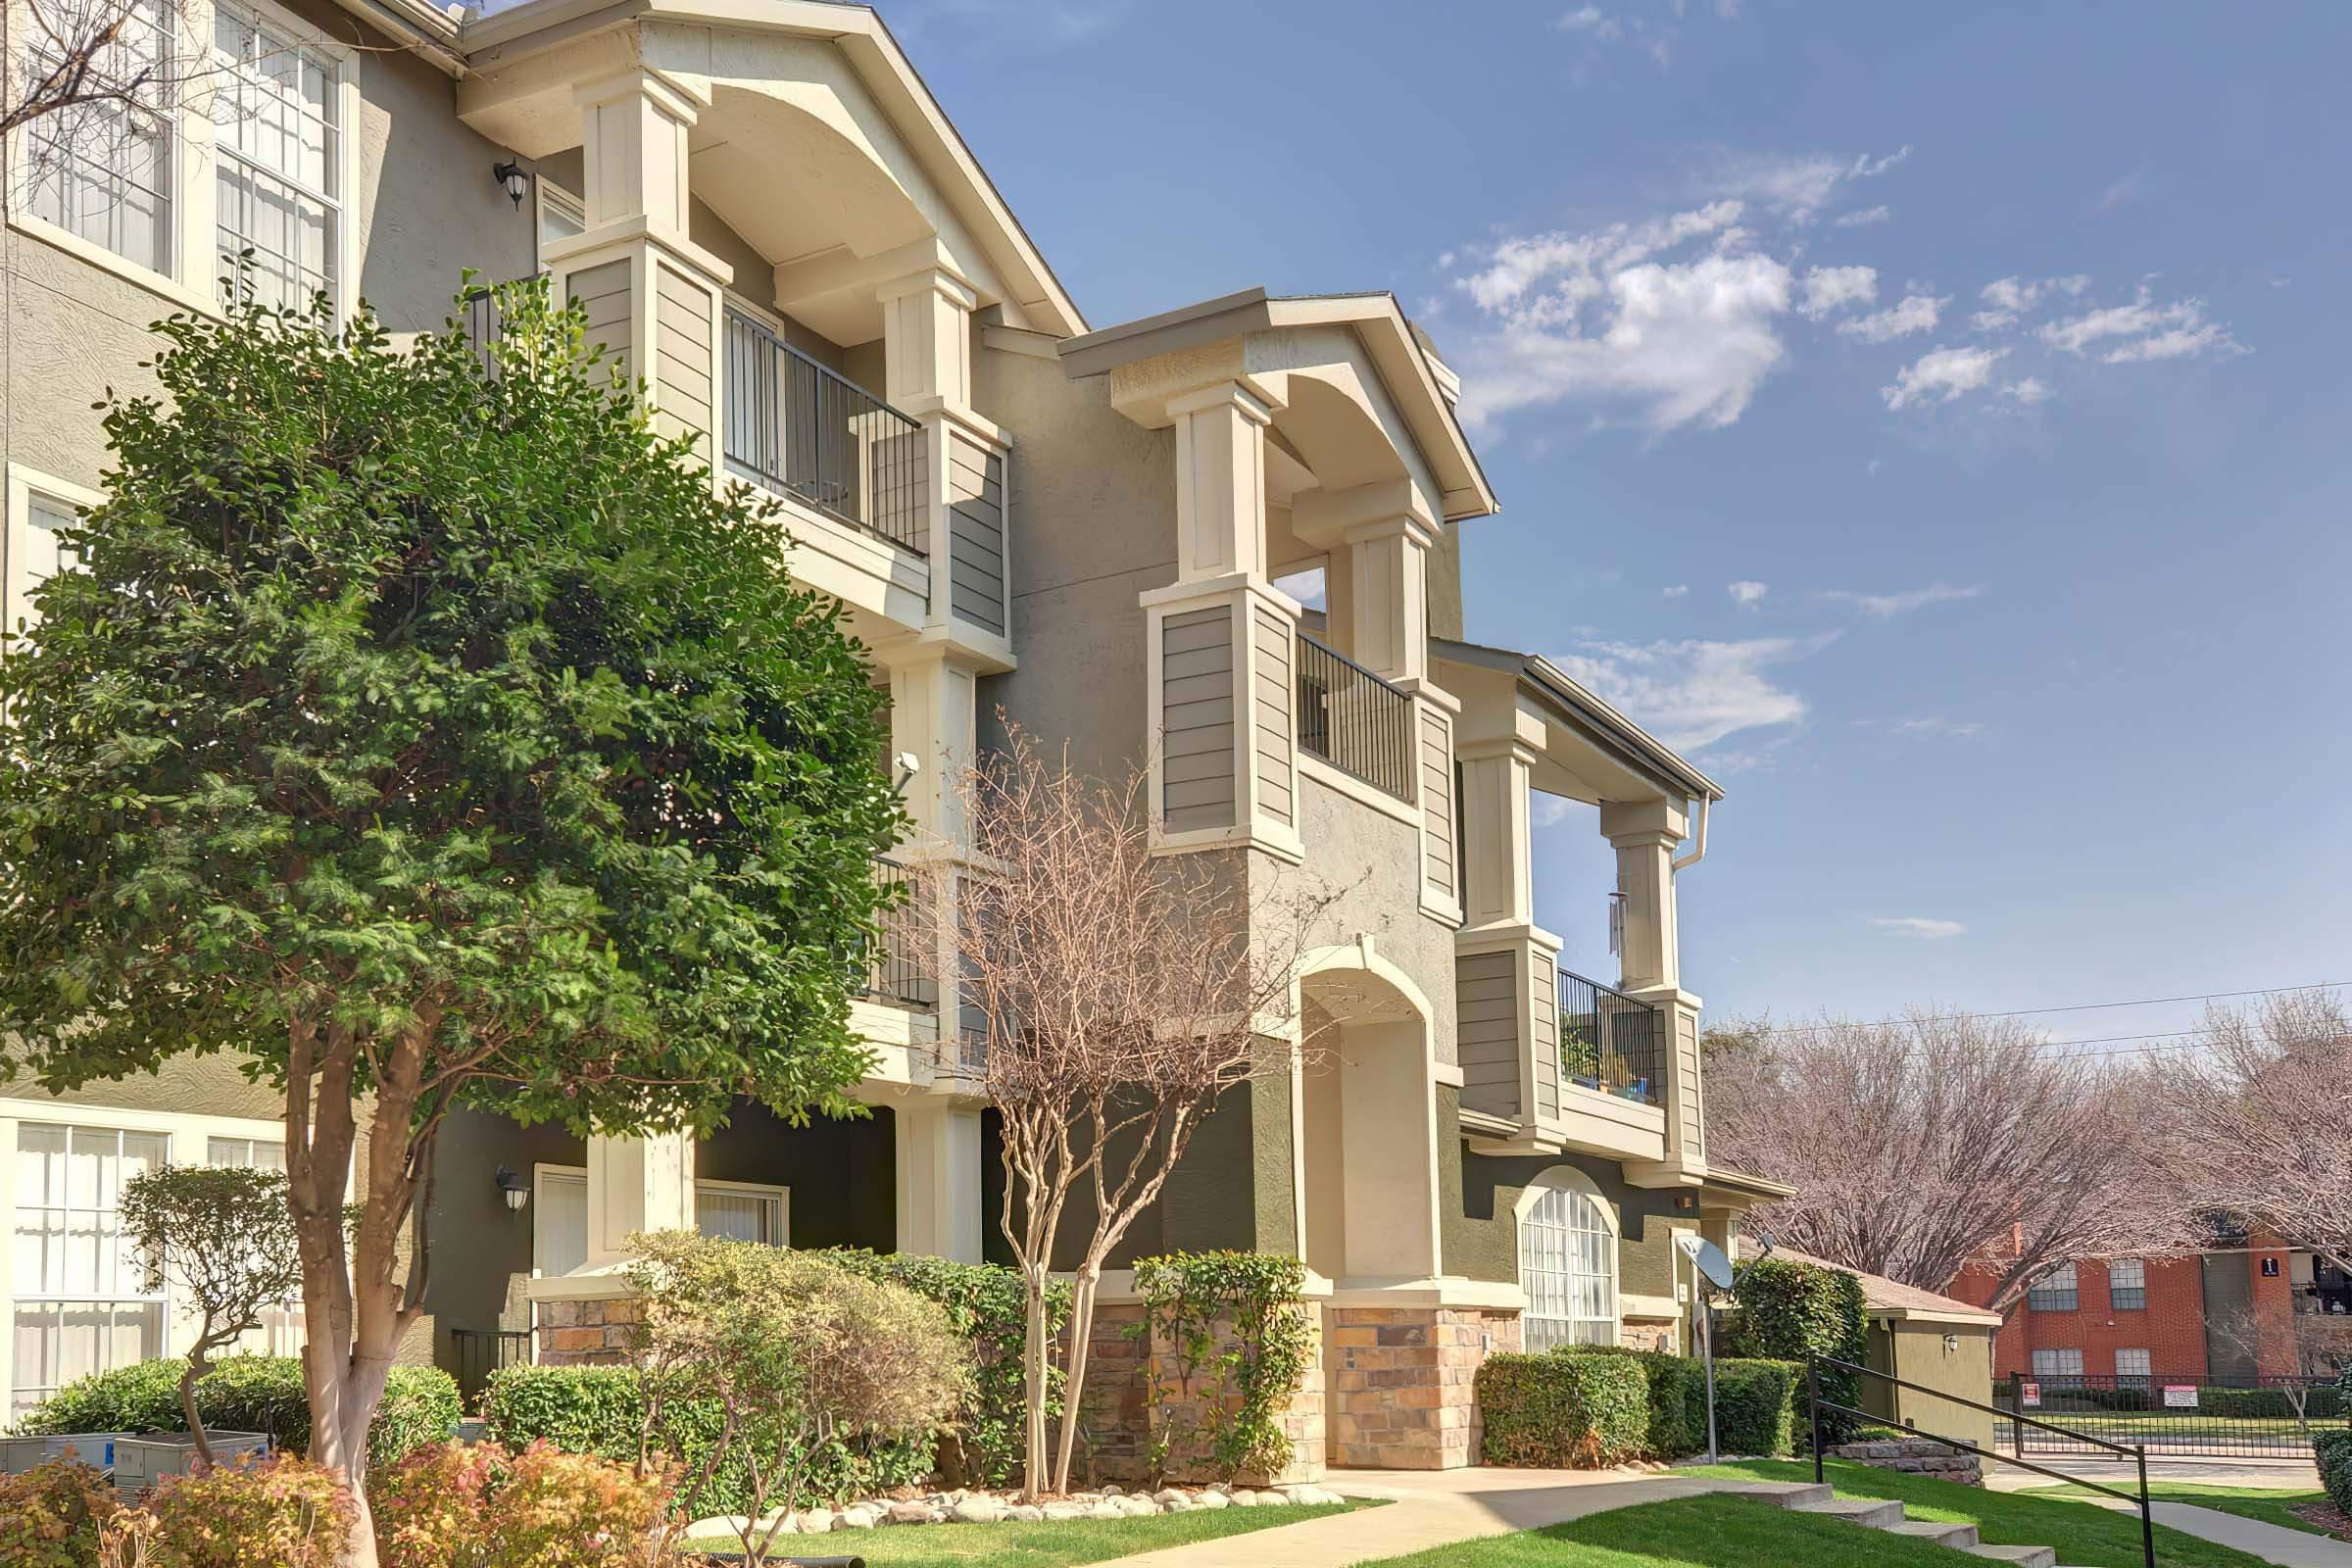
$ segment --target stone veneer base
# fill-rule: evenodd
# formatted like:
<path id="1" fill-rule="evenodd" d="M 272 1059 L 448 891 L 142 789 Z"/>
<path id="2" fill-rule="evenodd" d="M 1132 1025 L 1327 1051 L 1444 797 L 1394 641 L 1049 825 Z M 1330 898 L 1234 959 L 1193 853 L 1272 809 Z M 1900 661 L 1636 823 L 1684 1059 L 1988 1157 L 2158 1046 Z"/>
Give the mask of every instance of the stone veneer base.
<path id="1" fill-rule="evenodd" d="M 1333 1306 L 1325 1310 L 1325 1363 L 1328 1392 L 1326 1461 L 1339 1467 L 1437 1470 L 1476 1464 L 1480 1438 L 1475 1396 L 1476 1371 L 1490 1352 L 1518 1350 L 1521 1341 L 1518 1314 L 1468 1308 Z"/>

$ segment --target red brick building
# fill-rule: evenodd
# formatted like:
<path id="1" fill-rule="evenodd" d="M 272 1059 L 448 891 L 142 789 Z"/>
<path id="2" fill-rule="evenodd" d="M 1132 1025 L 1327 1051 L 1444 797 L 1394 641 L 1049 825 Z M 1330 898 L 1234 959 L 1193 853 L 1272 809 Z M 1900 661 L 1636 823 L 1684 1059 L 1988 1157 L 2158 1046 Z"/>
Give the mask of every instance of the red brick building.
<path id="1" fill-rule="evenodd" d="M 2240 1379 L 2295 1373 L 2291 1320 L 2296 1305 L 2289 1249 L 2257 1241 L 2245 1247 L 2178 1258 L 2093 1260 L 2063 1267 L 2041 1278 L 2024 1299 L 2010 1306 L 1994 1347 L 1994 1377 L 2083 1377 L 2099 1382 L 2118 1377 Z M 1976 1304 L 1988 1302 L 1998 1279 L 1992 1269 L 1966 1270 L 1948 1294 Z M 2260 1343 L 2251 1351 L 2223 1327 L 2251 1313 Z"/>

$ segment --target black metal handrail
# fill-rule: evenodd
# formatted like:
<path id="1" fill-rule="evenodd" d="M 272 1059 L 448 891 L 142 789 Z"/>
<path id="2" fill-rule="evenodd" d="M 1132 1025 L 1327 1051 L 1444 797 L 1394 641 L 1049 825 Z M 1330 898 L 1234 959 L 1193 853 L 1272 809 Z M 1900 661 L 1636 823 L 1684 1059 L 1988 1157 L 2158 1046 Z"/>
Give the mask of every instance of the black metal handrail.
<path id="1" fill-rule="evenodd" d="M 1410 805 L 1415 799 L 1413 758 L 1413 703 L 1410 696 L 1373 672 L 1301 632 L 1297 635 L 1296 677 L 1298 742 L 1303 749 L 1346 772 Z"/>
<path id="2" fill-rule="evenodd" d="M 464 1409 L 477 1410 L 491 1373 L 511 1366 L 528 1364 L 532 1359 L 532 1332 L 525 1330 L 488 1330 L 452 1327 L 449 1332 L 457 1365 L 456 1378 Z"/>
<path id="3" fill-rule="evenodd" d="M 1557 969 L 1559 1048 L 1563 1080 L 1578 1086 L 1654 1106 L 1660 1100 L 1667 1020 L 1661 1008 L 1561 967 Z"/>
<path id="4" fill-rule="evenodd" d="M 861 997 L 922 1008 L 937 1006 L 938 991 L 921 917 L 908 902 L 914 891 L 901 862 L 877 855 L 871 861 L 876 885 L 892 896 L 892 902 L 877 913 L 874 936 L 862 945 L 858 956 L 858 986 Z"/>
<path id="5" fill-rule="evenodd" d="M 2136 1504 L 2142 1522 L 2144 1568 L 2156 1568 L 2151 1501 L 2147 1484 L 2145 1446 L 2119 1444 L 2001 1408 L 1837 1358 L 1810 1354 L 1807 1358 L 1806 1373 L 1814 1478 L 1817 1485 L 1826 1482 L 1824 1411 L 1843 1414 L 1867 1423 L 1885 1424 L 1886 1418 L 1877 1413 L 1822 1398 L 1819 1372 L 1826 1367 L 1873 1379 L 1889 1387 L 1906 1389 L 1997 1417 L 2010 1416 L 2023 1423 L 2082 1441 L 2136 1461 L 2137 1485 L 2135 1493 L 2034 1463 L 2018 1454 L 2006 1454 L 1921 1428 L 1908 1419 L 1895 1424 L 1918 1437 L 1985 1458 L 2010 1463 Z"/>
<path id="6" fill-rule="evenodd" d="M 925 554 L 927 454 L 921 426 L 909 416 L 788 344 L 757 318 L 730 306 L 724 318 L 724 459 L 729 471 L 778 493 L 789 494 L 836 518 L 884 538 L 919 556 Z"/>

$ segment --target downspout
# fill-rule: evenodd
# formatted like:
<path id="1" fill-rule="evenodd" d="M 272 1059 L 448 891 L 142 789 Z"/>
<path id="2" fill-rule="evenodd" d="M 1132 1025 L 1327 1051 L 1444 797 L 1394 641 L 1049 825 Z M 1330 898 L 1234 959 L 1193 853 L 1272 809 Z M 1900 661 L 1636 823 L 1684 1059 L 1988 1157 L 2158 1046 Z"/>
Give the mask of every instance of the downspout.
<path id="1" fill-rule="evenodd" d="M 1707 848 L 1707 831 L 1711 797 L 1701 794 L 1698 799 L 1698 814 L 1693 838 L 1694 848 L 1688 856 L 1674 859 L 1671 869 L 1678 873 L 1699 862 L 1704 858 Z"/>

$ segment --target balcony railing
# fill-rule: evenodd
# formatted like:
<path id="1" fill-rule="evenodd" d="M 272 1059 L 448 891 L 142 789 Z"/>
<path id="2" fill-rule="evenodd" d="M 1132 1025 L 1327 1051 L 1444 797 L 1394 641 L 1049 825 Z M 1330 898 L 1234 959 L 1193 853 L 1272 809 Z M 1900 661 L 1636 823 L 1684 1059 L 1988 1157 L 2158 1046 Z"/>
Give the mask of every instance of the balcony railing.
<path id="1" fill-rule="evenodd" d="M 897 902 L 876 915 L 876 931 L 859 956 L 859 994 L 866 999 L 921 1008 L 935 1007 L 939 997 L 921 913 L 907 902 L 913 890 L 902 865 L 886 858 L 875 857 L 872 871 L 878 886 L 897 895 Z"/>
<path id="2" fill-rule="evenodd" d="M 916 421 L 786 343 L 763 323 L 740 310 L 728 309 L 724 324 L 724 459 L 728 471 L 776 492 L 792 495 L 835 518 L 880 536 L 919 556 L 925 553 L 926 450 L 922 429 Z"/>
<path id="3" fill-rule="evenodd" d="M 1412 745 L 1414 710 L 1411 696 L 1340 654 L 1300 632 L 1297 638 L 1296 675 L 1298 742 L 1305 751 L 1407 804 L 1415 801 Z"/>
<path id="4" fill-rule="evenodd" d="M 1647 1104 L 1657 1104 L 1661 1099 L 1665 1015 L 1656 1006 L 1561 968 L 1558 977 L 1560 1059 L 1563 1079 L 1572 1085 Z"/>

